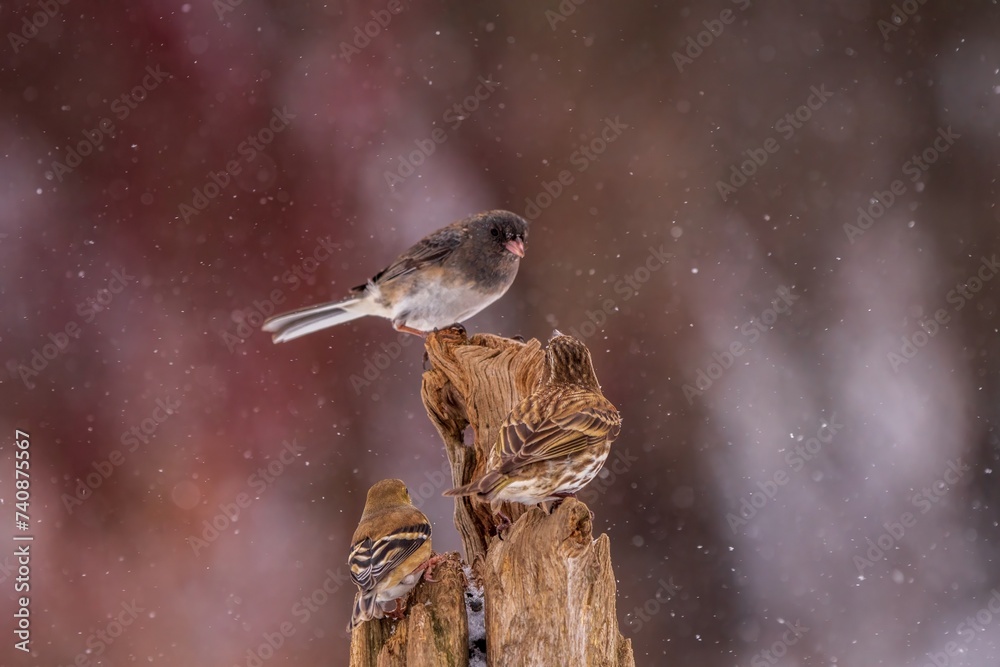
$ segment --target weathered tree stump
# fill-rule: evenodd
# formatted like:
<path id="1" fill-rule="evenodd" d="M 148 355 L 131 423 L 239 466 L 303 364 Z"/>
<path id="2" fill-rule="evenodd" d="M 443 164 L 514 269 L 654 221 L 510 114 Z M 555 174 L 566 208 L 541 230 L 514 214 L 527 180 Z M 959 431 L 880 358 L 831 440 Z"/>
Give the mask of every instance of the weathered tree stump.
<path id="1" fill-rule="evenodd" d="M 476 335 L 468 340 L 463 330 L 449 329 L 427 337 L 426 348 L 432 368 L 424 374 L 422 397 L 429 416 L 442 438 L 451 467 L 453 486 L 459 486 L 484 474 L 489 451 L 498 438 L 499 428 L 515 405 L 537 387 L 544 365 L 545 353 L 538 341 L 533 339 L 526 343 L 491 335 Z M 473 563 L 485 556 L 489 537 L 496 533 L 496 521 L 488 505 L 466 497 L 456 501 L 455 523 L 462 537 L 468 562 Z M 518 504 L 502 503 L 503 512 L 514 522 L 527 508 Z M 466 446 L 464 437 L 467 425 L 473 428 L 474 447 Z"/>
<path id="2" fill-rule="evenodd" d="M 489 505 L 470 497 L 456 498 L 455 523 L 463 541 L 466 558 L 484 588 L 487 661 L 492 666 L 566 665 L 596 667 L 635 667 L 630 641 L 619 633 L 615 603 L 616 585 L 610 557 L 610 541 L 605 534 L 594 540 L 590 511 L 583 503 L 569 498 L 550 515 L 539 509 L 504 503 L 501 509 L 514 522 L 501 541 L 496 535 L 496 521 Z M 460 327 L 429 334 L 425 344 L 431 368 L 423 376 L 422 398 L 429 416 L 443 439 L 455 487 L 481 476 L 499 428 L 514 406 L 537 387 L 545 361 L 544 349 L 536 339 L 525 343 L 492 335 L 474 335 L 469 339 Z M 468 619 L 451 621 L 451 612 L 430 617 L 435 628 L 430 637 L 414 632 L 421 622 L 413 615 L 422 594 L 440 584 L 419 584 L 407 618 L 399 622 L 391 639 L 386 639 L 389 621 L 368 622 L 355 631 L 352 641 L 351 667 L 381 667 L 405 662 L 382 662 L 404 653 L 406 666 L 468 665 Z M 421 652 L 430 644 L 438 646 L 437 632 L 456 635 L 448 645 L 466 647 L 461 661 L 445 662 L 438 655 Z M 466 445 L 465 432 L 471 426 L 473 434 L 472 446 Z M 449 590 L 445 596 L 454 603 L 454 593 Z"/>
<path id="3" fill-rule="evenodd" d="M 446 555 L 447 560 L 437 565 L 433 573 L 434 582 L 422 582 L 413 590 L 405 617 L 398 622 L 390 619 L 373 620 L 359 625 L 352 633 L 350 667 L 400 667 L 415 666 L 466 667 L 468 663 L 468 620 L 465 602 L 467 584 L 459 554 L 453 552 Z"/>
<path id="4" fill-rule="evenodd" d="M 635 665 L 630 642 L 619 633 L 615 609 L 616 586 L 610 555 L 610 541 L 606 533 L 593 540 L 591 512 L 584 503 L 568 498 L 549 516 L 536 507 L 513 526 L 503 541 L 495 540 L 488 551 L 484 569 L 488 660 L 491 666 L 546 667 L 556 664 L 619 667 Z"/>

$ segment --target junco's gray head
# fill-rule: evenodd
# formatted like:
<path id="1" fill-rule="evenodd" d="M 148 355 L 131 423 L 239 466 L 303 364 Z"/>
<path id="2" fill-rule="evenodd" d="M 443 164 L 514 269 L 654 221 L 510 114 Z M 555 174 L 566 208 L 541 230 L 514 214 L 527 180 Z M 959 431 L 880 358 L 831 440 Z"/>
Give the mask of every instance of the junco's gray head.
<path id="1" fill-rule="evenodd" d="M 483 212 L 475 217 L 470 224 L 470 234 L 474 239 L 476 247 L 499 254 L 503 251 L 511 253 L 519 258 L 524 257 L 526 240 L 528 232 L 528 223 L 521 217 L 508 211 L 498 210 Z"/>

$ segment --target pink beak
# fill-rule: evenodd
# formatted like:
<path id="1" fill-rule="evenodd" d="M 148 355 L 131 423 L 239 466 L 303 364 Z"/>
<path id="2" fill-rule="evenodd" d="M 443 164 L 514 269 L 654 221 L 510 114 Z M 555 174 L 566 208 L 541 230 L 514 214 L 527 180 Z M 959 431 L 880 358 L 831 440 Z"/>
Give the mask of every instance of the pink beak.
<path id="1" fill-rule="evenodd" d="M 505 244 L 505 248 L 510 252 L 520 258 L 524 258 L 524 245 L 522 241 L 517 239 L 514 239 L 509 241 Z"/>

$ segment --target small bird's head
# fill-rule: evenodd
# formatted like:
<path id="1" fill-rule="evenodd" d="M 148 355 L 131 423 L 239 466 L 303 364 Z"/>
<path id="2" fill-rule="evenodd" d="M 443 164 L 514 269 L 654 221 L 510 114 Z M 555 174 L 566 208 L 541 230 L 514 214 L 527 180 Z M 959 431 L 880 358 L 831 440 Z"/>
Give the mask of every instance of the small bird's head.
<path id="1" fill-rule="evenodd" d="M 489 248 L 495 253 L 505 256 L 512 261 L 523 257 L 525 252 L 525 244 L 528 232 L 528 222 L 516 214 L 498 209 L 482 213 L 475 217 L 470 225 L 471 233 L 481 239 L 483 248 Z"/>
<path id="2" fill-rule="evenodd" d="M 594 370 L 590 353 L 588 349 L 583 343 L 572 336 L 566 335 L 555 329 L 549 341 L 546 352 L 546 369 L 541 383 L 573 384 L 582 385 L 599 392 L 600 387 Z"/>
<path id="3" fill-rule="evenodd" d="M 383 510 L 390 507 L 413 504 L 404 483 L 398 479 L 385 479 L 374 484 L 368 491 L 364 512 L 365 515 Z"/>

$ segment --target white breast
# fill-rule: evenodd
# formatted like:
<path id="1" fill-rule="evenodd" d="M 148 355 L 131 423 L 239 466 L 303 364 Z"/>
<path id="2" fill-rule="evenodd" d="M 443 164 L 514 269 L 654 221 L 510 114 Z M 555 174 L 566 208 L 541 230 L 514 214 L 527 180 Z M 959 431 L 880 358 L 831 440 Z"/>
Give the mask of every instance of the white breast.
<path id="1" fill-rule="evenodd" d="M 503 293 L 487 295 L 475 289 L 463 287 L 443 286 L 438 280 L 428 284 L 421 290 L 399 301 L 393 309 L 392 318 L 395 321 L 405 317 L 405 325 L 421 331 L 429 331 L 467 320 L 498 299 Z"/>

